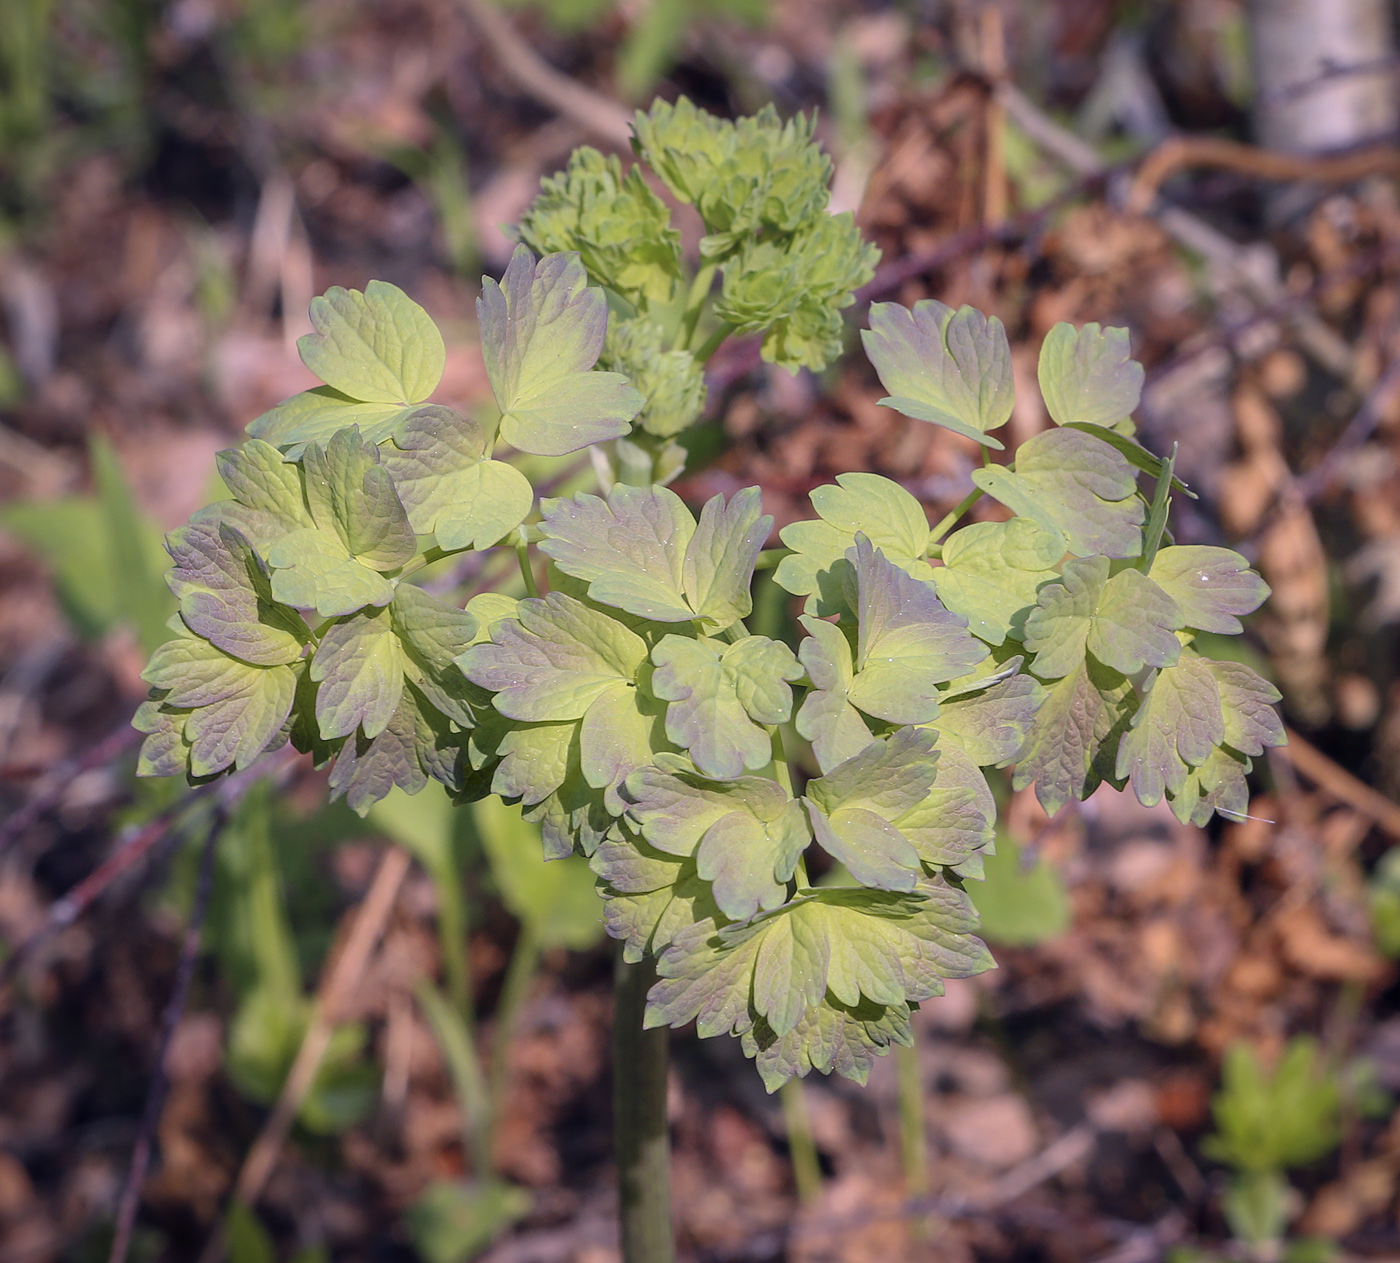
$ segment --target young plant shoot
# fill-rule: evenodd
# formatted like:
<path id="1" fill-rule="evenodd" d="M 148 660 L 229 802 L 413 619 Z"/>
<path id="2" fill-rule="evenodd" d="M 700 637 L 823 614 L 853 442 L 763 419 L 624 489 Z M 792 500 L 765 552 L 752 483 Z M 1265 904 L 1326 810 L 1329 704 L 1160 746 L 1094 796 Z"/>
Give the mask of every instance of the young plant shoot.
<path id="1" fill-rule="evenodd" d="M 816 518 L 786 527 L 776 582 L 805 603 L 799 652 L 747 628 L 755 567 L 773 524 L 755 487 L 691 510 L 668 486 L 686 457 L 674 438 L 704 410 L 703 362 L 727 336 L 761 335 L 764 360 L 789 368 L 824 369 L 843 353 L 842 309 L 873 272 L 876 255 L 847 216 L 826 213 L 831 167 L 806 119 L 719 120 L 681 100 L 635 117 L 636 167 L 584 148 L 545 187 L 518 227 L 519 244 L 500 283 L 486 277 L 478 304 L 482 348 L 500 420 L 491 426 L 429 402 L 444 369 L 444 340 L 423 309 L 385 282 L 317 297 L 301 356 L 324 382 L 254 421 L 249 442 L 218 459 L 232 498 L 205 509 L 167 539 L 179 611 L 145 673 L 154 691 L 139 713 L 143 774 L 216 777 L 287 741 L 330 767 L 330 788 L 362 813 L 397 785 L 412 794 L 434 777 L 464 803 L 495 793 L 541 824 L 548 857 L 582 853 L 596 872 L 604 922 L 630 961 L 655 964 L 644 1023 L 737 1036 L 770 1090 L 813 1069 L 864 1081 L 874 1056 L 911 1040 L 910 1011 L 991 964 L 963 881 L 980 876 L 997 816 L 985 769 L 1011 767 L 1051 813 L 1108 781 L 1193 823 L 1245 813 L 1251 758 L 1284 741 L 1273 688 L 1247 667 L 1201 653 L 1196 633 L 1234 634 L 1269 591 L 1240 555 L 1223 548 L 1173 545 L 1165 528 L 1173 471 L 1132 437 L 1143 377 L 1123 330 L 1058 325 L 1044 341 L 1038 379 L 1053 426 L 1008 453 L 996 435 L 1013 411 L 1012 357 L 1002 324 L 968 307 L 874 305 L 862 340 L 895 411 L 972 439 L 988 455 L 966 500 L 933 530 L 916 497 L 887 478 L 853 471 L 811 494 Z M 414 585 L 415 572 L 445 555 L 491 548 L 519 551 L 529 596 L 483 592 L 456 609 Z M 509 455 L 561 456 L 593 449 L 603 493 L 541 500 Z M 668 209 L 642 176 L 641 163 L 705 224 L 696 267 L 688 268 Z M 845 868 L 847 885 L 813 885 L 803 859 L 815 847 Z M 1004 517 L 951 529 L 981 495 L 999 503 Z"/>

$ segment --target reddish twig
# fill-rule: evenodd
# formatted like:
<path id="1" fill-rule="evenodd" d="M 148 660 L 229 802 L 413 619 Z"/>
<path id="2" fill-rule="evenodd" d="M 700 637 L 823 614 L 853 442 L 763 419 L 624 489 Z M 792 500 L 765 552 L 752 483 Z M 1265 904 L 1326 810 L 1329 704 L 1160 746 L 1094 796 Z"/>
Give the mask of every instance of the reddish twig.
<path id="1" fill-rule="evenodd" d="M 149 1167 L 154 1138 L 167 1087 L 165 1066 L 175 1031 L 185 1010 L 211 895 L 217 842 L 227 818 L 227 808 L 222 805 L 216 810 L 203 848 L 194 902 L 176 970 L 171 996 L 163 1015 L 161 1033 L 137 1136 L 119 1206 L 108 1263 L 125 1263 L 140 1201 L 141 1192 Z"/>
<path id="2" fill-rule="evenodd" d="M 15 948 L 0 966 L 0 989 L 7 985 L 35 951 L 73 923 L 119 878 L 133 868 L 164 840 L 189 809 L 210 795 L 216 795 L 225 810 L 235 805 L 257 779 L 288 770 L 296 753 L 286 746 L 279 754 L 220 781 L 199 786 L 181 800 L 118 842 L 116 849 L 95 869 L 53 904 L 43 925 Z"/>
<path id="3" fill-rule="evenodd" d="M 30 827 L 48 812 L 57 807 L 76 776 L 118 759 L 141 739 L 141 735 L 127 721 L 79 756 L 62 761 L 46 776 L 27 802 L 0 824 L 0 853 L 4 852 Z"/>

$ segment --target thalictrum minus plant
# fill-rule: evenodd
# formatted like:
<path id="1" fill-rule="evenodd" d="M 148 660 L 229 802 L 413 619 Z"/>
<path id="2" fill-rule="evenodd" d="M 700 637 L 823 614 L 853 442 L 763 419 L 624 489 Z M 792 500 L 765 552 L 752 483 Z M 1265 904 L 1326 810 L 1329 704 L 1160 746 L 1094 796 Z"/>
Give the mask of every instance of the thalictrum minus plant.
<path id="1" fill-rule="evenodd" d="M 1284 740 L 1272 687 L 1246 667 L 1204 656 L 1195 633 L 1235 634 L 1268 590 L 1236 552 L 1172 544 L 1165 530 L 1173 471 L 1132 437 L 1143 377 L 1123 330 L 1058 325 L 1044 341 L 1038 379 L 1053 425 L 994 463 L 1014 400 L 1009 340 L 999 320 L 932 301 L 872 307 L 863 344 L 897 412 L 970 438 L 988 455 L 962 505 L 932 529 L 921 503 L 893 480 L 853 471 L 811 494 L 817 518 L 786 527 L 775 581 L 804 604 L 800 650 L 749 629 L 754 571 L 773 526 L 756 487 L 691 508 L 666 486 L 685 463 L 675 437 L 703 411 L 703 361 L 730 334 L 761 334 L 763 358 L 790 369 L 826 367 L 843 351 L 842 309 L 872 273 L 876 255 L 849 217 L 825 212 L 831 169 L 807 119 L 717 119 L 683 101 L 636 116 L 637 157 L 705 226 L 696 266 L 687 266 L 670 212 L 636 167 L 581 149 L 525 215 L 506 275 L 482 281 L 479 334 L 500 421 L 491 426 L 429 402 L 444 370 L 444 341 L 423 309 L 382 281 L 316 298 L 301 355 L 323 382 L 253 422 L 250 442 L 218 459 L 231 495 L 168 537 L 179 612 L 145 674 L 154 691 L 140 713 L 143 774 L 220 775 L 287 741 L 331 767 L 330 788 L 362 813 L 396 785 L 411 793 L 436 778 L 462 803 L 496 794 L 542 825 L 547 856 L 586 855 L 597 877 L 604 922 L 629 961 L 655 966 L 644 1023 L 738 1036 L 770 1090 L 813 1069 L 865 1080 L 874 1056 L 911 1040 L 911 1011 L 956 979 L 991 967 L 963 881 L 980 876 L 997 817 L 985 770 L 1010 766 L 1050 812 L 1109 781 L 1194 823 L 1245 812 L 1250 759 Z M 444 555 L 489 547 L 518 550 L 528 596 L 483 592 L 456 609 L 414 585 L 412 575 Z M 604 494 L 540 500 L 504 449 L 548 457 L 594 450 Z M 852 885 L 813 885 L 803 858 L 816 847 L 845 868 Z M 984 494 L 1011 516 L 952 529 Z M 533 550 L 547 561 L 547 591 L 537 595 Z"/>

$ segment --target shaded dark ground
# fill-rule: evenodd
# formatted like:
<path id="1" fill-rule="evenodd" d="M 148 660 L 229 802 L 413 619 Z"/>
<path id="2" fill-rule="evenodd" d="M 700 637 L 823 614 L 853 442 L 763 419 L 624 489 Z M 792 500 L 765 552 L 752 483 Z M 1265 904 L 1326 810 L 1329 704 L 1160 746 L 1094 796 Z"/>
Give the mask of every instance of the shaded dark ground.
<path id="1" fill-rule="evenodd" d="M 1014 438 L 1043 426 L 1033 372 L 1040 338 L 1058 319 L 1127 324 L 1150 375 L 1141 423 L 1152 446 L 1182 441 L 1182 472 L 1202 496 L 1177 518 L 1182 541 L 1232 543 L 1253 557 L 1275 590 L 1250 639 L 1286 693 L 1286 719 L 1322 756 L 1284 754 L 1259 770 L 1251 821 L 1195 831 L 1108 792 L 1052 824 L 1024 794 L 1008 807 L 1008 831 L 1059 871 L 1073 906 L 1072 927 L 1038 947 L 998 946 L 999 970 L 924 1008 L 921 1052 L 937 1214 L 926 1238 L 902 1211 L 893 1065 L 880 1063 L 868 1089 L 814 1080 L 807 1096 L 826 1178 L 819 1200 L 796 1206 L 781 1113 L 732 1042 L 674 1038 L 675 1198 L 686 1257 L 697 1260 L 1154 1260 L 1178 1243 L 1222 1241 L 1221 1172 L 1199 1153 L 1223 1049 L 1243 1037 L 1271 1056 L 1291 1033 L 1312 1032 L 1344 1063 L 1366 1055 L 1380 1084 L 1400 1090 L 1400 1020 L 1394 966 L 1378 952 L 1367 908 L 1368 874 L 1397 838 L 1398 807 L 1366 797 L 1337 767 L 1389 796 L 1400 790 L 1396 625 L 1400 617 L 1400 399 L 1394 385 L 1400 210 L 1394 179 L 1307 186 L 1280 223 L 1269 214 L 1268 185 L 1229 170 L 1184 170 L 1165 195 L 1222 234 L 1245 265 L 1276 259 L 1280 287 L 1262 300 L 1224 266 L 1179 249 L 1156 216 L 1124 210 L 1125 178 L 1077 180 L 996 103 L 974 19 L 921 20 L 881 6 L 776 0 L 764 28 L 725 21 L 696 28 L 666 84 L 717 110 L 821 108 L 843 195 L 886 257 L 873 297 L 975 304 L 1007 322 L 1021 383 Z M 506 224 L 589 130 L 529 96 L 448 0 L 321 1 L 280 19 L 263 3 L 217 7 L 186 1 L 132 12 L 143 65 L 74 28 L 68 70 L 39 150 L 1 159 L 10 227 L 0 258 L 5 336 L 0 495 L 13 502 L 76 494 L 88 487 L 88 436 L 110 439 L 146 513 L 169 529 L 205 500 L 212 459 L 261 409 L 312 381 L 292 350 L 309 296 L 331 284 L 389 278 L 426 304 L 450 334 L 444 400 L 469 405 L 485 392 L 473 323 L 474 276 L 504 263 Z M 26 960 L 0 1011 L 0 1263 L 102 1257 L 137 1126 L 188 904 L 193 854 L 165 844 Z M 0 859 L 0 937 L 12 949 L 40 931 L 59 897 L 92 871 L 148 797 L 133 799 L 129 753 L 78 772 L 64 764 L 123 726 L 140 695 L 141 652 L 129 630 L 86 636 L 55 599 L 50 570 L 21 533 L 0 534 L 0 801 L 13 811 L 58 779 L 52 803 Z M 296 1132 L 258 1209 L 283 1251 L 324 1241 L 335 1259 L 411 1259 L 403 1213 L 430 1181 L 466 1170 L 454 1100 L 438 1048 L 411 997 L 414 978 L 439 969 L 432 884 L 412 873 L 354 999 L 380 1089 L 367 1119 L 330 1137 Z M 608 957 L 550 951 L 513 1043 L 497 1149 L 502 1172 L 535 1192 L 535 1210 L 485 1256 L 495 1263 L 615 1260 L 607 1089 Z M 714 363 L 709 464 L 685 484 L 694 494 L 759 482 L 780 524 L 802 514 L 808 489 L 842 470 L 871 469 L 904 482 L 939 515 L 961 497 L 974 453 L 956 437 L 877 408 L 878 384 L 859 356 L 821 379 L 770 373 L 740 346 Z M 136 1258 L 195 1258 L 265 1113 L 221 1068 L 233 983 L 211 956 L 177 1031 Z M 319 777 L 294 768 L 276 839 L 308 983 L 365 890 L 380 841 L 340 812 L 300 826 L 322 798 Z M 1400 1122 L 1352 1118 L 1339 1151 L 1296 1177 L 1304 1231 L 1335 1239 L 1352 1258 L 1399 1258 Z M 1031 7 L 1005 30 L 1012 75 L 1055 118 L 1086 100 L 1123 18 L 1107 0 Z M 1247 105 L 1231 98 L 1205 44 L 1185 41 L 1186 4 L 1152 19 L 1155 57 L 1139 59 L 1179 131 L 1244 133 Z M 473 880 L 472 981 L 488 1034 L 515 928 L 490 892 Z M 551 64 L 606 92 L 622 18 L 564 37 L 524 21 Z M 841 73 L 864 83 L 869 119 L 828 102 Z M 1117 136 L 1104 149 L 1129 159 L 1144 143 Z M 1336 447 L 1359 409 L 1371 427 Z"/>

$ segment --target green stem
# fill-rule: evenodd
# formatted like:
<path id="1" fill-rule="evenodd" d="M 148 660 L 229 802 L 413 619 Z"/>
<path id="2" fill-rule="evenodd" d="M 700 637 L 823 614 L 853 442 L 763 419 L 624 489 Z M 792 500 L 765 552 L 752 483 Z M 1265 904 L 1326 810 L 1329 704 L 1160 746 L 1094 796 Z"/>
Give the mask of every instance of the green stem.
<path id="1" fill-rule="evenodd" d="M 438 933 L 448 996 L 470 1032 L 474 1026 L 474 1016 L 470 986 L 470 967 L 465 908 L 462 896 L 461 875 L 455 862 L 442 865 L 441 871 L 432 874 L 438 889 Z"/>
<path id="2" fill-rule="evenodd" d="M 936 524 L 931 533 L 929 543 L 930 547 L 941 543 L 943 539 L 960 518 L 966 514 L 984 494 L 980 488 L 975 488 Z"/>
<path id="3" fill-rule="evenodd" d="M 762 550 L 755 561 L 755 571 L 774 569 L 787 557 L 793 554 L 794 550 L 783 547 Z"/>
<path id="4" fill-rule="evenodd" d="M 929 1174 L 925 1124 L 923 1087 L 916 1044 L 911 1046 L 896 1045 L 894 1050 L 897 1072 L 901 1156 L 907 1196 L 914 1199 L 926 1196 L 929 1190 Z"/>
<path id="5" fill-rule="evenodd" d="M 528 544 L 521 542 L 515 546 L 516 553 L 525 587 L 528 596 L 534 598 L 540 595 L 531 563 Z"/>
<path id="6" fill-rule="evenodd" d="M 655 978 L 655 965 L 649 958 L 635 964 L 624 961 L 619 944 L 615 979 L 614 1050 L 614 1104 L 615 1152 L 619 1185 L 620 1238 L 623 1263 L 673 1263 L 675 1255 L 671 1222 L 667 1112 L 668 1027 L 643 1028 L 647 992 Z"/>
<path id="7" fill-rule="evenodd" d="M 435 546 L 422 553 L 410 558 L 398 572 L 398 578 L 402 579 L 449 555 L 448 552 L 439 547 Z"/>
<path id="8" fill-rule="evenodd" d="M 503 1099 L 509 1068 L 509 1053 L 519 1015 L 536 973 L 540 955 L 539 939 L 523 922 L 508 965 L 497 1007 L 493 1034 L 490 1078 L 491 1100 L 499 1106 Z"/>
<path id="9" fill-rule="evenodd" d="M 694 338 L 705 303 L 708 298 L 718 266 L 712 263 L 701 266 L 695 276 L 688 294 L 681 329 L 675 344 L 677 348 L 688 348 Z"/>
<path id="10" fill-rule="evenodd" d="M 447 1064 L 462 1112 L 464 1143 L 472 1158 L 474 1176 L 485 1180 L 493 1171 L 491 1136 L 492 1128 L 492 1098 L 487 1086 L 473 1033 L 462 1017 L 429 981 L 421 979 L 415 989 L 420 1005 L 434 1032 Z"/>
<path id="11" fill-rule="evenodd" d="M 728 322 L 721 322 L 694 354 L 695 361 L 702 365 L 706 364 L 723 342 L 733 333 L 735 326 Z"/>
<path id="12" fill-rule="evenodd" d="M 779 1091 L 782 1105 L 796 1190 L 800 1202 L 807 1203 L 815 1199 L 821 1191 L 821 1173 L 819 1159 L 811 1129 L 803 1082 L 800 1078 L 794 1077 L 785 1082 Z"/>

